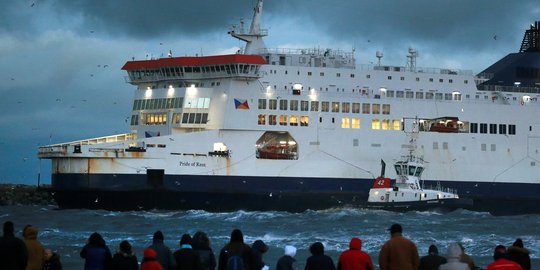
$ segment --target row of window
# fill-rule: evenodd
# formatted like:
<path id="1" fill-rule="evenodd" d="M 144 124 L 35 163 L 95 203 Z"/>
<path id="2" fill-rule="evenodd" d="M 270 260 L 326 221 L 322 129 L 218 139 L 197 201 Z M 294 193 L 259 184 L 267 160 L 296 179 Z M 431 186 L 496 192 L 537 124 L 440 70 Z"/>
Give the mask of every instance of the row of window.
<path id="1" fill-rule="evenodd" d="M 181 123 L 184 124 L 206 124 L 208 121 L 208 113 L 191 113 L 185 112 L 187 113 L 174 113 L 172 117 L 172 123 L 178 125 Z M 135 126 L 139 124 L 139 121 L 141 119 L 143 125 L 167 125 L 167 113 L 146 113 L 145 114 L 141 114 L 140 119 L 138 114 L 132 115 L 131 120 L 131 125 Z"/>
<path id="2" fill-rule="evenodd" d="M 470 133 L 493 134 L 502 134 L 515 135 L 516 133 L 516 125 L 512 124 L 506 125 L 507 124 L 479 123 L 470 123 Z"/>
<path id="3" fill-rule="evenodd" d="M 269 70 L 270 75 L 271 74 L 277 74 L 277 70 Z M 313 71 L 309 71 L 306 73 L 308 77 L 313 75 Z M 399 77 L 401 81 L 405 81 L 406 80 L 406 76 L 401 76 Z M 325 76 L 325 72 L 319 72 L 319 77 L 323 77 Z M 335 73 L 336 78 L 337 77 L 342 77 L 342 73 L 337 72 L 339 73 Z M 355 74 L 350 72 L 349 77 L 351 78 L 355 78 Z M 415 81 L 420 83 L 421 79 L 421 78 L 416 76 Z M 394 76 L 388 75 L 387 78 L 388 80 L 392 80 Z M 438 81 L 439 83 L 443 83 L 445 79 L 439 78 Z M 366 79 L 370 79 L 371 78 L 371 74 L 366 74 Z M 435 82 L 434 78 L 429 78 L 428 81 L 431 82 Z M 453 83 L 453 79 L 447 79 L 448 83 Z M 284 70 L 284 74 L 288 75 L 288 70 Z M 297 70 L 297 75 L 300 76 L 302 72 L 298 71 Z M 468 84 L 468 80 L 464 80 L 464 84 Z"/>
<path id="4" fill-rule="evenodd" d="M 211 98 L 206 98 L 186 97 L 185 99 L 182 97 L 176 97 L 174 98 L 145 99 L 138 99 L 134 101 L 133 110 L 150 110 L 173 109 L 186 108 L 205 109 L 209 109 Z"/>
<path id="5" fill-rule="evenodd" d="M 258 125 L 267 125 L 294 126 L 309 126 L 310 121 L 309 116 L 287 115 L 274 115 L 258 114 Z M 401 120 L 397 119 L 372 119 L 371 124 L 371 128 L 375 130 L 401 130 Z M 341 117 L 341 128 L 345 128 L 360 129 L 361 125 L 361 119 L 356 117 Z M 335 123 L 335 118 L 332 118 L 332 123 Z M 322 122 L 322 118 L 319 118 L 319 122 Z"/>
<path id="6" fill-rule="evenodd" d="M 288 100 L 284 99 L 258 99 L 258 109 L 263 110 L 267 109 L 272 110 L 286 110 L 295 111 L 330 112 L 354 113 L 373 114 L 390 114 L 390 104 L 368 103 L 335 102 L 323 101 Z"/>
<path id="7" fill-rule="evenodd" d="M 163 77 L 183 77 L 186 73 L 191 74 L 191 73 L 210 74 L 246 74 L 250 73 L 253 74 L 257 74 L 259 71 L 260 65 L 238 64 L 228 64 L 230 65 L 206 66 L 183 66 L 167 67 L 163 67 L 159 69 L 137 70 L 133 70 L 128 72 L 132 80 L 133 79 L 141 79 L 144 77 L 148 77 L 153 78 L 158 76 Z"/>

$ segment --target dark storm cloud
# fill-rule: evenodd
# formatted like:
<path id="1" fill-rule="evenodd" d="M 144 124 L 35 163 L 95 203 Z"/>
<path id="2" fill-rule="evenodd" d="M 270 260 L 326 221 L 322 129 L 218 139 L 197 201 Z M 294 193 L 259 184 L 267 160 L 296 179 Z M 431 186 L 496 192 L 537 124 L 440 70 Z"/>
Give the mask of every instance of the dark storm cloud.
<path id="1" fill-rule="evenodd" d="M 263 18 L 275 20 L 294 19 L 299 23 L 314 24 L 325 34 L 342 41 L 350 41 L 357 40 L 389 43 L 410 40 L 430 40 L 449 44 L 458 43 L 465 47 L 480 49 L 490 47 L 489 39 L 496 35 L 502 38 L 509 35 L 514 35 L 514 29 L 526 25 L 539 17 L 536 1 L 523 0 L 518 2 L 501 0 L 452 0 L 419 0 L 411 1 L 369 0 L 365 1 L 351 0 L 334 1 L 320 0 L 299 0 L 295 1 L 275 0 L 267 0 L 264 4 Z M 82 19 L 79 31 L 92 30 L 137 38 L 145 38 L 184 34 L 195 35 L 217 31 L 222 31 L 240 18 L 245 18 L 248 23 L 255 1 L 247 0 L 164 0 L 160 1 L 120 0 L 81 0 L 75 1 L 45 0 L 37 2 L 41 6 L 47 5 L 60 16 L 74 16 Z M 25 17 L 27 12 L 13 12 L 13 8 L 21 8 L 20 4 L 6 8 L 3 12 L 7 17 L 16 16 L 13 20 L 5 19 L 7 28 L 20 27 L 12 22 Z"/>

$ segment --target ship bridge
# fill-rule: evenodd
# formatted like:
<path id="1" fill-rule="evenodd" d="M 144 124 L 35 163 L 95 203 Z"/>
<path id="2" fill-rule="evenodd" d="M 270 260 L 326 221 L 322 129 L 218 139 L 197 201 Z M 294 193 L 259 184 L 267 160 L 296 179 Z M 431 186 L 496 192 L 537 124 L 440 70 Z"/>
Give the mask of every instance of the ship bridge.
<path id="1" fill-rule="evenodd" d="M 134 85 L 145 83 L 155 83 L 171 81 L 183 81 L 222 78 L 235 78 L 252 80 L 260 77 L 260 66 L 267 63 L 261 56 L 257 55 L 231 54 L 233 55 L 227 55 L 192 57 L 174 57 L 146 60 L 129 61 L 121 68 L 129 73 L 127 77 L 125 77 L 126 81 Z"/>

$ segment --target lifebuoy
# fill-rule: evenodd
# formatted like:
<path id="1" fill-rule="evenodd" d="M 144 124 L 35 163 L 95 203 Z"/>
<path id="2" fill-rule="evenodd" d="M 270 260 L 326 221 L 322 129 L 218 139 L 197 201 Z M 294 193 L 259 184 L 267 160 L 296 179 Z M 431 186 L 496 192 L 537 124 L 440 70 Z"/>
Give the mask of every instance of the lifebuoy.
<path id="1" fill-rule="evenodd" d="M 379 197 L 382 199 L 380 200 L 384 200 L 384 196 Z"/>
<path id="2" fill-rule="evenodd" d="M 522 104 L 520 105 L 524 105 L 524 101 L 522 99 L 520 103 Z"/>

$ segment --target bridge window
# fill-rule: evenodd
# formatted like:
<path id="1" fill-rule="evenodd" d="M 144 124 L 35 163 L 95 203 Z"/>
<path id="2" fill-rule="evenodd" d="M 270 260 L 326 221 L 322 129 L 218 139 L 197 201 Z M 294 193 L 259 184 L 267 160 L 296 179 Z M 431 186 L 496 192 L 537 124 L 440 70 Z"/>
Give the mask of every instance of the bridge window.
<path id="1" fill-rule="evenodd" d="M 319 110 L 319 102 L 317 101 L 311 101 L 311 111 L 318 112 Z"/>
<path id="2" fill-rule="evenodd" d="M 352 103 L 352 113 L 360 113 L 360 103 Z"/>

